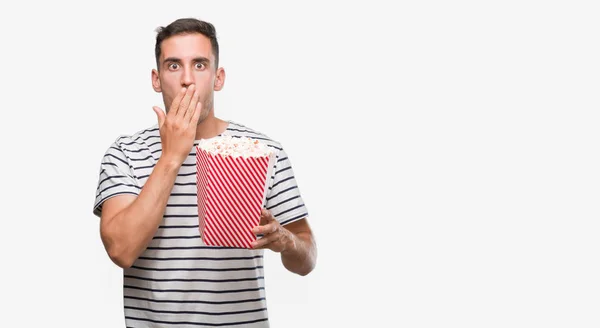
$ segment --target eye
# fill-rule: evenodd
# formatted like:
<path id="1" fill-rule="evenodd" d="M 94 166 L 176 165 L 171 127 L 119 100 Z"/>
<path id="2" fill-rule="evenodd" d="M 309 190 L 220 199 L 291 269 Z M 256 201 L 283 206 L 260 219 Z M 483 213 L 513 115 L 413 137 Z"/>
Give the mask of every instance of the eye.
<path id="1" fill-rule="evenodd" d="M 202 70 L 206 67 L 204 63 L 199 62 L 195 64 L 196 69 Z"/>
<path id="2" fill-rule="evenodd" d="M 172 63 L 168 65 L 169 69 L 173 69 L 172 70 L 180 68 L 178 67 L 180 66 L 176 63 Z"/>

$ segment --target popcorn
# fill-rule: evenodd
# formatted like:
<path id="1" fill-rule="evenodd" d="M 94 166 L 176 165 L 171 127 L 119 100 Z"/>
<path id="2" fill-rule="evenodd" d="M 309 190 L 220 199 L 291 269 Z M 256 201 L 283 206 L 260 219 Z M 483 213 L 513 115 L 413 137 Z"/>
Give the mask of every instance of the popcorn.
<path id="1" fill-rule="evenodd" d="M 221 136 L 209 139 L 204 139 L 200 141 L 198 147 L 214 155 L 231 156 L 236 157 L 243 156 L 244 158 L 253 157 L 258 157 L 267 156 L 273 152 L 271 148 L 262 143 L 257 140 L 244 137 Z"/>
<path id="2" fill-rule="evenodd" d="M 258 140 L 245 137 L 220 136 L 215 138 L 201 140 L 196 149 L 198 209 L 200 232 L 202 239 L 206 245 L 244 248 L 251 248 L 250 243 L 258 238 L 250 231 L 260 223 L 261 209 L 265 203 L 267 189 L 275 162 L 275 152 L 265 144 Z"/>

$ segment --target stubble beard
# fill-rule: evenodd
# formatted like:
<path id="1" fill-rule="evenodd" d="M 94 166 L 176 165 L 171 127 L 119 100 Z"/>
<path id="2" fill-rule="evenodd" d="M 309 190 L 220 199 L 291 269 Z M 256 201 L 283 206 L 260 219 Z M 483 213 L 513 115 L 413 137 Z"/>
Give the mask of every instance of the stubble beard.
<path id="1" fill-rule="evenodd" d="M 210 113 L 213 109 L 213 103 L 212 99 L 208 99 L 208 100 L 204 102 L 201 111 L 200 116 L 198 121 L 198 125 L 204 121 L 209 115 Z"/>

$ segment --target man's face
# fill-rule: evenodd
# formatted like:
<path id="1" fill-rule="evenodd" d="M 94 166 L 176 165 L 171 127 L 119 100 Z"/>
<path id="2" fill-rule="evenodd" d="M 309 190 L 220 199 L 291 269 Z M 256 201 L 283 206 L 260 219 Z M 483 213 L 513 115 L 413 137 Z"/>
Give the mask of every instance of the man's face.
<path id="1" fill-rule="evenodd" d="M 175 97 L 182 88 L 194 84 L 199 94 L 199 100 L 203 105 L 199 123 L 203 121 L 213 109 L 213 101 L 214 91 L 219 91 L 223 86 L 225 75 L 223 68 L 216 69 L 214 55 L 212 51 L 210 40 L 202 34 L 194 33 L 195 34 L 176 35 L 163 40 L 161 47 L 161 55 L 159 59 L 159 70 L 152 70 L 152 77 L 153 87 L 156 92 L 162 92 L 165 107 L 168 112 Z"/>

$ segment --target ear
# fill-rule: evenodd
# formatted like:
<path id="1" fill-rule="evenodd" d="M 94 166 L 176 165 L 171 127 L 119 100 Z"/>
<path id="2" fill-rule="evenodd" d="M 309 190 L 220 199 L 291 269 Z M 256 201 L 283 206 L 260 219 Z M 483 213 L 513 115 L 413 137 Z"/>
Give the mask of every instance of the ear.
<path id="1" fill-rule="evenodd" d="M 151 74 L 152 82 L 152 86 L 155 91 L 159 93 L 162 92 L 158 71 L 155 69 L 153 69 Z"/>
<path id="2" fill-rule="evenodd" d="M 214 85 L 214 91 L 220 91 L 223 87 L 224 86 L 226 74 L 225 76 L 225 70 L 221 67 L 217 69 Z"/>

